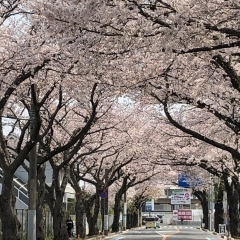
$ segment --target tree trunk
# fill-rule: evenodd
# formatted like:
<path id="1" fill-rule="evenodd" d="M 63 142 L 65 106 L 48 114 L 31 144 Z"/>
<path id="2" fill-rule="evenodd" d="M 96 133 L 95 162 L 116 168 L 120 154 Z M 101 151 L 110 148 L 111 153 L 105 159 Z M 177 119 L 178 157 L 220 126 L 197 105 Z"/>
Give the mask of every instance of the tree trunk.
<path id="1" fill-rule="evenodd" d="M 123 180 L 121 188 L 118 191 L 115 196 L 114 211 L 114 218 L 112 226 L 112 231 L 114 232 L 118 232 L 119 230 L 119 220 L 121 209 L 121 202 L 123 194 L 126 193 L 128 188 L 130 187 L 131 181 L 130 181 L 128 186 L 128 176 L 125 176 Z M 123 218 L 126 217 L 128 216 L 123 216 Z"/>
<path id="2" fill-rule="evenodd" d="M 65 240 L 69 238 L 68 235 L 66 223 L 65 209 L 63 205 L 63 199 L 68 180 L 69 172 L 69 167 L 66 166 L 64 169 L 64 173 L 65 173 L 60 184 L 59 170 L 52 164 L 54 179 L 54 181 L 51 187 L 45 185 L 47 191 L 45 195 L 45 198 L 48 204 L 52 214 L 53 218 L 53 224 L 54 240 Z"/>
<path id="3" fill-rule="evenodd" d="M 114 217 L 112 227 L 112 232 L 118 232 L 119 230 L 119 221 L 121 209 L 121 204 L 122 194 L 118 192 L 117 192 L 115 196 L 115 201 L 113 211 L 114 209 Z"/>
<path id="4" fill-rule="evenodd" d="M 37 228 L 36 226 L 36 235 L 37 235 L 36 239 L 39 240 L 45 240 L 45 230 L 44 213 L 44 209 L 43 205 L 39 205 L 37 208 L 36 217 L 36 222 L 37 220 L 36 224 Z"/>
<path id="5" fill-rule="evenodd" d="M 20 240 L 20 230 L 21 226 L 20 223 L 17 218 L 16 213 L 15 205 L 16 199 L 13 189 L 13 175 L 8 173 L 9 172 L 4 172 L 3 176 L 2 189 L 2 193 L 0 197 L 0 216 L 2 224 L 2 230 L 3 234 L 2 239 L 7 240 L 12 240 L 12 239 L 16 240 Z"/>
<path id="6" fill-rule="evenodd" d="M 89 232 L 88 236 L 92 236 L 97 235 L 99 234 L 97 226 L 97 219 L 96 219 L 92 217 L 91 217 L 89 221 L 88 219 L 89 227 Z"/>
<path id="7" fill-rule="evenodd" d="M 205 225 L 204 229 L 208 229 L 209 225 L 208 214 L 208 203 L 206 191 L 194 191 L 194 195 L 198 198 L 201 203 L 202 208 L 203 212 L 203 216 L 202 223 L 206 224 Z"/>
<path id="8" fill-rule="evenodd" d="M 39 240 L 45 240 L 45 228 L 44 213 L 44 209 L 45 191 L 45 178 L 46 180 L 45 171 L 45 165 L 43 165 L 40 169 L 39 167 L 38 175 L 38 179 L 40 184 L 38 186 L 38 197 L 37 201 L 36 218 L 36 239 Z"/>
<path id="9" fill-rule="evenodd" d="M 54 240 L 65 240 L 69 238 L 68 236 L 66 222 L 65 210 L 63 206 L 63 194 L 62 192 L 60 193 L 56 193 L 56 197 L 54 209 L 53 214 L 53 226 L 54 236 Z"/>
<path id="10" fill-rule="evenodd" d="M 203 222 L 205 226 L 203 227 L 206 229 L 210 228 L 209 227 L 209 221 L 208 214 L 209 210 L 208 205 L 208 201 L 206 200 L 204 200 L 202 204 L 203 214 Z"/>
<path id="11" fill-rule="evenodd" d="M 238 180 L 235 183 L 234 181 L 230 188 L 227 188 L 227 193 L 229 212 L 230 224 L 230 228 L 231 236 L 234 237 L 239 237 L 240 235 L 240 228 L 239 209 L 238 210 L 239 203 L 239 189 L 240 189 L 238 185 L 239 185 Z"/>
<path id="12" fill-rule="evenodd" d="M 133 223 L 132 227 L 137 227 L 138 225 L 138 215 L 137 211 L 134 211 L 133 214 Z"/>
<path id="13" fill-rule="evenodd" d="M 89 227 L 89 234 L 87 235 L 92 236 L 97 235 L 99 234 L 97 226 L 97 221 L 100 208 L 100 201 L 98 196 L 94 195 L 90 201 L 85 201 L 84 204 L 85 206 L 87 219 Z M 93 202 L 94 204 L 95 202 L 93 214 L 91 213 L 92 211 Z"/>
<path id="14" fill-rule="evenodd" d="M 81 239 L 84 239 L 86 236 L 86 230 L 84 220 L 85 222 L 84 215 L 85 211 L 84 208 L 82 196 L 81 191 L 79 191 L 77 195 L 76 193 L 76 204 L 75 208 L 76 214 L 76 228 L 77 238 L 79 235 Z"/>
<path id="15" fill-rule="evenodd" d="M 132 227 L 132 213 L 128 211 L 127 214 L 127 229 L 131 229 Z"/>

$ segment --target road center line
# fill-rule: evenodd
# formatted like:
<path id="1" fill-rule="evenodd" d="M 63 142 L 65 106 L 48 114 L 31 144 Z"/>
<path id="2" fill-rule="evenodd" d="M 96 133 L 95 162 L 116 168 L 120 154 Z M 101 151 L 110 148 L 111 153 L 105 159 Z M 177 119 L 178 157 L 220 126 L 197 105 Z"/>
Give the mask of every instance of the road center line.
<path id="1" fill-rule="evenodd" d="M 180 232 L 181 231 L 177 228 L 175 229 L 178 231 L 168 235 L 163 235 L 163 236 L 162 240 L 166 240 L 167 238 L 167 237 L 171 236 Z"/>

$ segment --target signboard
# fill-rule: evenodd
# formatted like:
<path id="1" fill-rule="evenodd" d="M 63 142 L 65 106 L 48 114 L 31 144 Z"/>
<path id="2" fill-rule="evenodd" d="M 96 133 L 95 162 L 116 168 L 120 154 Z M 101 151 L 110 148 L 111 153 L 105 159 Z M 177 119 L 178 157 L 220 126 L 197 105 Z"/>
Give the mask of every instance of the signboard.
<path id="1" fill-rule="evenodd" d="M 186 174 L 180 174 L 178 177 L 178 186 L 186 188 L 196 187 L 197 186 L 201 186 L 202 184 L 202 183 L 201 179 L 190 176 L 189 176 Z"/>
<path id="2" fill-rule="evenodd" d="M 225 235 L 226 231 L 226 224 L 219 224 L 219 234 L 224 235 Z"/>
<path id="3" fill-rule="evenodd" d="M 171 199 L 171 204 L 175 205 L 182 204 L 189 204 L 189 205 L 191 204 L 191 200 L 190 193 L 188 191 L 182 190 L 175 190 L 172 192 Z"/>
<path id="4" fill-rule="evenodd" d="M 173 216 L 172 220 L 178 220 L 178 210 L 173 210 Z"/>
<path id="5" fill-rule="evenodd" d="M 183 220 L 181 219 L 186 220 L 192 220 L 192 210 L 190 209 L 179 209 L 178 212 L 178 220 Z"/>
<path id="6" fill-rule="evenodd" d="M 155 210 L 154 209 L 154 200 L 152 199 L 148 201 L 145 203 L 145 211 L 148 212 Z"/>

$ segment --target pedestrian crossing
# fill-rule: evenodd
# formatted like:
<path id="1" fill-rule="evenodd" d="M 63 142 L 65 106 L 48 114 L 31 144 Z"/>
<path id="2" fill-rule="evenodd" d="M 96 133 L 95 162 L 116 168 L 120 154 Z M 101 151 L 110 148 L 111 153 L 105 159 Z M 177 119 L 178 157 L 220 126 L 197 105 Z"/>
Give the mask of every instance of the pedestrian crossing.
<path id="1" fill-rule="evenodd" d="M 173 229 L 179 228 L 177 229 L 182 229 L 185 228 L 183 229 L 189 228 L 187 229 L 191 228 L 189 229 L 194 229 L 198 228 L 195 226 L 191 226 L 177 225 L 163 225 L 165 226 L 161 226 L 160 228 L 165 229 L 172 229 L 175 228 Z"/>

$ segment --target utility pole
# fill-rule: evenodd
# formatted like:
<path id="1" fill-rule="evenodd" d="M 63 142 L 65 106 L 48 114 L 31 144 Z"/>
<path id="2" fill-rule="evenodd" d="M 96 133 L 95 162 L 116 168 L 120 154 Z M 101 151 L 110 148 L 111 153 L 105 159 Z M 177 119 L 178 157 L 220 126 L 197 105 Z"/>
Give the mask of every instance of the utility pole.
<path id="1" fill-rule="evenodd" d="M 126 230 L 127 216 L 127 201 L 126 190 L 124 193 L 124 201 L 123 216 L 123 230 Z"/>
<path id="2" fill-rule="evenodd" d="M 29 154 L 29 170 L 28 191 L 29 197 L 28 218 L 28 230 L 27 239 L 30 240 L 36 240 L 36 212 L 37 192 L 37 160 L 36 143 L 33 148 L 31 150 Z M 30 120 L 30 139 L 33 134 L 36 126 L 36 117 L 34 104 L 33 99 L 31 99 Z M 32 84 L 31 87 L 31 92 L 32 96 L 37 93 L 36 92 L 36 84 Z"/>
<path id="3" fill-rule="evenodd" d="M 108 169 L 106 169 L 105 172 L 105 179 L 106 193 L 106 197 L 104 199 L 104 235 L 107 236 L 108 236 Z"/>
<path id="4" fill-rule="evenodd" d="M 213 178 L 214 177 L 210 176 L 210 180 L 209 195 L 209 231 L 213 231 L 214 229 L 214 220 L 213 216 L 214 212 L 214 191 Z"/>

